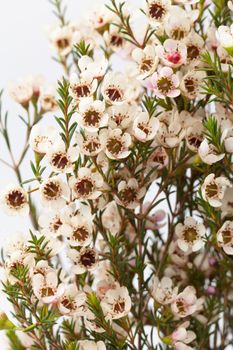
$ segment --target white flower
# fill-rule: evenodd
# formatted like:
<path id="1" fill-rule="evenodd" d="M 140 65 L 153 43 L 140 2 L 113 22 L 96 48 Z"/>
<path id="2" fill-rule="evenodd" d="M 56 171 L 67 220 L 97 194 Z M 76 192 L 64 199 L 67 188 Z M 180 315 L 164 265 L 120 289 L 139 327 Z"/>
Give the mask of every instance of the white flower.
<path id="1" fill-rule="evenodd" d="M 110 48 L 115 52 L 117 52 L 122 51 L 122 50 L 127 48 L 127 42 L 124 38 L 118 27 L 113 25 L 111 23 L 108 30 L 104 32 L 103 37 L 106 47 Z"/>
<path id="2" fill-rule="evenodd" d="M 47 206 L 45 207 L 50 207 L 53 209 L 59 209 L 65 206 L 66 202 L 67 199 L 68 201 L 70 191 L 68 185 L 61 180 L 58 176 L 54 176 L 43 182 L 40 187 L 40 197 L 42 205 Z"/>
<path id="3" fill-rule="evenodd" d="M 30 134 L 29 143 L 34 152 L 41 154 L 45 154 L 49 150 L 48 149 L 59 137 L 57 130 L 52 126 L 42 127 L 41 125 L 37 124 L 33 126 Z"/>
<path id="4" fill-rule="evenodd" d="M 97 79 L 94 79 L 90 77 L 78 78 L 77 74 L 73 73 L 70 78 L 70 92 L 75 101 L 79 102 L 82 98 L 91 97 L 94 93 L 96 91 L 97 85 L 98 84 Z"/>
<path id="5" fill-rule="evenodd" d="M 32 285 L 33 291 L 36 297 L 44 303 L 48 304 L 56 302 L 63 290 L 62 285 L 58 286 L 58 280 L 57 271 L 47 265 L 49 264 L 45 261 L 39 261 L 35 267 L 34 271 L 34 275 L 32 278 Z"/>
<path id="6" fill-rule="evenodd" d="M 59 55 L 63 56 L 63 57 L 68 55 L 71 51 L 72 47 L 72 32 L 69 26 L 65 26 L 61 27 L 60 26 L 52 29 L 51 30 L 49 37 L 52 47 L 56 50 Z"/>
<path id="7" fill-rule="evenodd" d="M 197 299 L 195 287 L 189 286 L 184 289 L 184 291 L 180 293 L 176 296 L 175 300 L 171 305 L 172 312 L 177 316 L 183 318 L 193 314 L 194 313 L 200 309 L 203 302 L 202 298 L 198 299 Z"/>
<path id="8" fill-rule="evenodd" d="M 199 223 L 191 217 L 186 217 L 184 223 L 185 224 L 179 223 L 177 224 L 175 230 L 176 235 L 178 239 L 177 243 L 180 249 L 188 253 L 195 252 L 199 250 L 203 247 L 204 243 L 202 237 L 204 236 L 205 232 L 205 228 L 203 224 Z"/>
<path id="9" fill-rule="evenodd" d="M 201 57 L 201 55 L 203 51 L 204 45 L 204 41 L 201 36 L 196 33 L 193 31 L 192 30 L 186 38 L 185 37 L 184 43 L 186 44 L 187 48 L 187 63 L 191 64 L 191 66 L 196 66 L 200 63 Z"/>
<path id="10" fill-rule="evenodd" d="M 18 215 L 25 216 L 29 214 L 29 202 L 28 193 L 22 188 L 18 185 L 11 184 L 7 186 L 5 190 L 1 191 L 0 195 L 0 199 L 1 205 L 3 209 L 7 215 Z"/>
<path id="11" fill-rule="evenodd" d="M 217 234 L 217 237 L 218 245 L 223 248 L 224 252 L 229 255 L 233 255 L 233 222 L 231 221 L 226 221 L 220 229 Z"/>
<path id="12" fill-rule="evenodd" d="M 9 88 L 8 88 L 10 96 L 17 102 L 22 105 L 22 106 L 27 107 L 29 102 L 31 99 L 33 95 L 33 88 L 31 84 L 26 80 L 22 80 L 18 82 L 13 82 L 9 84 Z"/>
<path id="13" fill-rule="evenodd" d="M 148 45 L 143 49 L 137 48 L 133 50 L 132 55 L 132 57 L 137 64 L 137 72 L 138 78 L 143 79 L 148 76 L 154 73 L 155 69 L 156 69 L 158 64 L 158 60 L 159 60 L 156 54 L 154 46 L 150 45 Z"/>
<path id="14" fill-rule="evenodd" d="M 203 140 L 203 126 L 202 121 L 196 120 L 192 123 L 192 125 L 187 128 L 186 131 L 186 135 L 185 137 L 187 146 L 190 150 L 194 152 L 198 152 L 198 150 Z"/>
<path id="15" fill-rule="evenodd" d="M 138 182 L 135 178 L 132 178 L 127 181 L 121 181 L 118 186 L 118 194 L 115 198 L 116 202 L 130 209 L 134 209 L 139 205 L 140 201 L 140 199 L 144 196 L 145 192 L 145 188 L 144 187 L 140 188 Z"/>
<path id="16" fill-rule="evenodd" d="M 50 212 L 39 216 L 38 221 L 38 223 L 41 229 L 41 233 L 46 237 L 51 237 L 49 236 L 58 237 L 62 234 L 61 228 L 63 224 L 62 215 L 60 211 L 56 211 L 58 212 Z"/>
<path id="17" fill-rule="evenodd" d="M 217 154 L 217 150 L 216 149 L 213 145 L 208 143 L 207 139 L 204 139 L 201 144 L 198 150 L 198 153 L 203 162 L 210 165 L 217 162 L 221 160 L 225 157 L 225 154 Z"/>
<path id="18" fill-rule="evenodd" d="M 186 329 L 189 327 L 190 323 L 187 321 L 178 326 L 178 327 L 171 335 L 172 344 L 173 344 L 175 350 L 191 350 L 194 348 L 187 345 L 185 344 L 190 344 L 192 341 L 196 339 L 196 336 L 194 332 Z"/>
<path id="19" fill-rule="evenodd" d="M 147 0 L 146 13 L 147 17 L 148 17 L 151 24 L 157 26 L 159 22 L 162 22 L 170 10 L 171 2 L 170 0 Z"/>
<path id="20" fill-rule="evenodd" d="M 86 299 L 86 294 L 83 292 L 78 290 L 76 286 L 72 284 L 72 285 L 65 286 L 64 291 L 64 292 L 61 296 L 58 301 L 58 308 L 61 313 L 61 314 L 70 316 L 77 315 L 80 311 L 82 312 Z"/>
<path id="21" fill-rule="evenodd" d="M 108 65 L 108 60 L 103 56 L 93 59 L 91 57 L 84 55 L 79 59 L 78 63 L 81 73 L 80 73 L 82 78 L 87 77 L 91 78 L 92 79 L 100 79 L 105 75 Z"/>
<path id="22" fill-rule="evenodd" d="M 29 248 L 28 245 L 26 245 L 22 247 L 15 250 L 11 253 L 9 258 L 6 259 L 5 264 L 5 268 L 7 276 L 11 283 L 16 283 L 18 280 L 15 276 L 16 269 L 20 267 L 27 267 L 29 270 L 33 268 L 35 264 L 35 255 L 29 252 Z"/>
<path id="23" fill-rule="evenodd" d="M 114 105 L 108 108 L 107 112 L 109 116 L 109 122 L 108 124 L 111 129 L 119 128 L 122 129 L 127 129 L 131 124 L 135 116 L 138 112 L 139 109 L 137 104 L 130 104 L 125 102 L 119 105 Z"/>
<path id="24" fill-rule="evenodd" d="M 100 152 L 104 150 L 105 146 L 105 130 L 100 130 L 100 132 L 93 132 L 85 131 L 85 133 L 77 133 L 76 136 L 76 141 L 79 147 L 81 153 L 88 156 L 95 156 L 99 154 Z"/>
<path id="25" fill-rule="evenodd" d="M 104 298 L 102 299 L 101 304 L 103 311 L 107 320 L 116 319 L 122 318 L 123 317 L 127 315 L 130 311 L 131 307 L 131 299 L 129 295 L 128 291 L 126 287 L 119 287 L 115 289 L 109 289 L 106 293 Z"/>
<path id="26" fill-rule="evenodd" d="M 173 70 L 169 67 L 163 67 L 158 71 L 160 72 L 155 72 L 151 77 L 146 80 L 146 82 L 148 89 L 154 92 L 157 97 L 164 99 L 167 97 L 173 98 L 178 96 L 180 95 L 179 84 L 179 79 L 177 75 L 173 74 Z"/>
<path id="27" fill-rule="evenodd" d="M 133 129 L 134 135 L 139 141 L 144 142 L 154 139 L 155 136 L 159 128 L 159 122 L 158 118 L 154 117 L 150 118 L 148 113 L 146 112 L 141 112 L 137 114 L 139 115 L 135 118 L 133 125 Z"/>
<path id="28" fill-rule="evenodd" d="M 52 87 L 47 87 L 46 89 L 42 89 L 41 92 L 39 101 L 40 101 L 42 111 L 45 112 L 50 112 L 55 111 L 58 107 L 55 93 Z"/>
<path id="29" fill-rule="evenodd" d="M 131 152 L 129 148 L 131 144 L 131 137 L 129 133 L 123 133 L 121 129 L 117 128 L 113 130 L 109 129 L 107 133 L 103 135 L 103 140 L 106 144 L 105 154 L 111 159 L 122 159 L 128 157 Z"/>
<path id="30" fill-rule="evenodd" d="M 61 229 L 62 233 L 66 237 L 68 241 L 71 246 L 86 246 L 91 243 L 92 237 L 93 225 L 92 221 L 92 217 L 89 212 L 90 211 L 87 211 L 87 215 L 85 216 L 81 213 L 77 213 L 77 214 L 70 217 L 64 224 Z M 88 206 L 83 206 L 86 207 L 88 210 Z"/>
<path id="31" fill-rule="evenodd" d="M 91 200 L 98 198 L 101 194 L 101 188 L 104 184 L 102 176 L 98 173 L 94 172 L 92 172 L 90 168 L 86 168 L 82 167 L 83 168 L 79 168 L 77 179 L 73 176 L 69 179 L 69 183 L 70 187 L 73 191 L 76 198 L 81 199 L 93 199 Z"/>
<path id="32" fill-rule="evenodd" d="M 220 26 L 217 30 L 217 33 L 216 33 L 218 41 L 219 41 L 221 45 L 228 53 L 232 54 L 233 50 L 233 25 L 229 26 L 231 27 L 224 26 Z"/>
<path id="33" fill-rule="evenodd" d="M 178 287 L 174 287 L 171 279 L 167 277 L 163 277 L 160 282 L 158 278 L 158 277 L 155 276 L 153 280 L 153 284 L 151 293 L 152 293 L 153 298 L 159 303 L 163 305 L 171 304 L 173 302 L 176 297 L 178 293 Z"/>
<path id="34" fill-rule="evenodd" d="M 186 63 L 187 51 L 186 45 L 180 41 L 171 39 L 167 39 L 163 44 L 164 45 L 158 45 L 156 48 L 156 52 L 158 56 L 162 61 L 164 65 L 171 67 L 178 67 L 181 65 Z"/>
<path id="35" fill-rule="evenodd" d="M 233 153 L 233 129 L 232 127 L 229 129 L 225 129 L 223 132 L 222 137 L 224 141 L 225 148 L 228 153 Z"/>
<path id="36" fill-rule="evenodd" d="M 170 148 L 177 147 L 185 136 L 185 131 L 183 127 L 182 126 L 182 122 L 178 112 L 175 110 L 171 110 L 173 111 L 169 111 L 161 113 L 158 117 L 159 123 L 160 121 L 160 126 L 156 135 L 156 137 L 159 143 L 160 144 L 165 147 Z"/>
<path id="37" fill-rule="evenodd" d="M 203 81 L 206 75 L 204 71 L 199 71 L 191 70 L 186 73 L 183 77 L 180 84 L 180 88 L 183 95 L 189 99 L 192 100 L 196 98 L 200 99 L 204 98 L 203 89 L 202 90 Z"/>
<path id="38" fill-rule="evenodd" d="M 156 168 L 161 169 L 167 165 L 168 163 L 168 156 L 164 147 L 160 146 L 158 147 L 156 147 L 156 148 L 150 156 L 147 163 L 148 166 L 153 169 Z"/>
<path id="39" fill-rule="evenodd" d="M 102 84 L 101 91 L 106 102 L 107 103 L 111 105 L 120 104 L 126 100 L 127 91 L 128 87 L 127 85 L 127 81 L 125 77 L 122 73 L 112 72 L 110 72 L 106 74 Z"/>
<path id="40" fill-rule="evenodd" d="M 99 341 L 97 342 L 86 340 L 81 340 L 83 341 L 78 341 L 79 349 L 82 350 L 106 350 L 106 347 L 103 341 Z"/>
<path id="41" fill-rule="evenodd" d="M 98 129 L 107 125 L 108 121 L 108 115 L 105 111 L 105 104 L 103 101 L 97 100 L 92 100 L 92 98 L 83 98 L 80 102 L 78 108 L 78 124 L 83 127 L 92 132 L 98 131 Z"/>
<path id="42" fill-rule="evenodd" d="M 229 215 L 232 216 L 233 214 L 233 188 L 229 188 L 226 192 L 225 190 L 224 196 L 222 201 L 221 212 L 222 210 L 222 215 L 225 216 Z"/>
<path id="43" fill-rule="evenodd" d="M 205 178 L 204 182 L 201 187 L 202 196 L 205 201 L 209 202 L 210 205 L 214 207 L 219 207 L 222 205 L 222 201 L 225 193 L 225 191 L 228 187 L 232 187 L 230 181 L 226 178 L 222 176 L 215 178 L 215 174 L 211 173 Z"/>
<path id="44" fill-rule="evenodd" d="M 82 247 L 80 251 L 78 251 L 74 249 L 70 249 L 68 252 L 68 257 L 72 260 L 74 264 L 71 270 L 75 274 L 82 274 L 86 272 L 86 271 L 90 271 L 94 270 L 97 266 L 98 261 L 98 257 L 97 253 L 93 248 L 89 247 Z"/>
<path id="45" fill-rule="evenodd" d="M 164 22 L 164 27 L 165 31 L 169 38 L 171 38 L 175 40 L 181 40 L 185 38 L 189 33 L 193 22 L 193 17 L 199 13 L 198 11 L 196 12 L 191 10 L 187 13 L 182 7 L 176 6 L 172 6 Z"/>
<path id="46" fill-rule="evenodd" d="M 115 201 L 110 201 L 106 206 L 102 215 L 102 222 L 104 227 L 114 236 L 120 232 L 121 226 L 121 217 L 119 211 L 119 210 Z"/>
<path id="47" fill-rule="evenodd" d="M 70 146 L 67 151 L 65 145 L 65 143 L 61 140 L 57 140 L 53 145 L 48 147 L 47 153 L 47 157 L 50 164 L 54 172 L 68 173 L 72 172 L 74 167 L 73 164 L 78 158 L 79 154 L 77 148 L 77 147 Z"/>

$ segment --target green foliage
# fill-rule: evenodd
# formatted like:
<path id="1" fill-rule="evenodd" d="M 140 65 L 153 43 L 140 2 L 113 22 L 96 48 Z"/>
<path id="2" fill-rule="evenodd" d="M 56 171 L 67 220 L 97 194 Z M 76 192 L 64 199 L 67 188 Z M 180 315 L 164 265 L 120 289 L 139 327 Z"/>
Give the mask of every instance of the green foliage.
<path id="1" fill-rule="evenodd" d="M 232 68 L 230 64 L 227 72 L 223 72 L 221 62 L 218 56 L 215 54 L 213 59 L 209 52 L 203 53 L 203 61 L 206 65 L 203 69 L 207 74 L 203 88 L 204 89 L 204 93 L 211 96 L 211 100 L 208 102 L 214 101 L 222 103 L 225 107 L 232 111 L 233 111 L 231 106 L 233 99 L 233 87 Z"/>
<path id="2" fill-rule="evenodd" d="M 71 123 L 71 119 L 73 115 L 75 112 L 76 106 L 72 106 L 72 102 L 73 100 L 69 93 L 69 82 L 64 78 L 63 77 L 63 81 L 59 81 L 58 84 L 58 88 L 57 90 L 60 98 L 59 98 L 57 102 L 63 115 L 62 117 L 55 117 L 56 120 L 61 129 L 62 129 L 61 136 L 68 149 L 71 140 L 74 134 L 77 124 L 76 122 Z"/>

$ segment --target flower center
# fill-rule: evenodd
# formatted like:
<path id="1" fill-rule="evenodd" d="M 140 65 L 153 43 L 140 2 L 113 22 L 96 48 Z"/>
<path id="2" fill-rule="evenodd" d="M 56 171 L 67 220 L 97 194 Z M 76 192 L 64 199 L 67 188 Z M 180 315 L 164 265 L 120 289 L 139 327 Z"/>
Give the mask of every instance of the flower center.
<path id="1" fill-rule="evenodd" d="M 14 208 L 19 208 L 23 206 L 26 202 L 26 198 L 24 194 L 20 191 L 18 190 L 14 190 L 9 193 L 8 193 L 7 197 L 7 201 L 10 206 Z"/>
<path id="2" fill-rule="evenodd" d="M 107 147 L 109 151 L 113 154 L 117 155 L 118 154 L 123 150 L 123 146 L 121 141 L 117 139 L 113 138 L 110 138 L 107 143 Z"/>
<path id="3" fill-rule="evenodd" d="M 128 187 L 125 188 L 125 189 L 120 192 L 120 194 L 119 194 L 121 199 L 124 204 L 128 204 L 136 201 L 137 199 L 137 189 Z"/>
<path id="4" fill-rule="evenodd" d="M 66 309 L 71 310 L 75 310 L 75 305 L 73 301 L 69 298 L 68 297 L 64 297 L 61 302 L 61 303 Z"/>
<path id="5" fill-rule="evenodd" d="M 50 226 L 51 230 L 56 233 L 58 230 L 62 225 L 62 220 L 61 222 L 60 218 L 56 218 L 52 224 Z"/>
<path id="6" fill-rule="evenodd" d="M 66 154 L 61 152 L 57 153 L 55 153 L 52 158 L 52 164 L 59 169 L 65 169 L 68 164 L 69 164 L 69 160 Z"/>
<path id="7" fill-rule="evenodd" d="M 96 261 L 96 255 L 94 250 L 90 248 L 87 248 L 82 254 L 81 252 L 80 260 L 81 264 L 85 267 L 88 268 L 94 265 Z"/>
<path id="8" fill-rule="evenodd" d="M 202 138 L 195 135 L 191 135 L 188 139 L 189 144 L 197 149 L 199 148 L 202 142 Z"/>
<path id="9" fill-rule="evenodd" d="M 91 109 L 88 111 L 86 111 L 83 117 L 85 124 L 92 126 L 94 126 L 98 125 L 99 122 L 101 118 L 101 114 L 95 110 Z"/>
<path id="10" fill-rule="evenodd" d="M 93 139 L 92 140 L 86 141 L 84 144 L 84 148 L 90 153 L 94 152 L 98 150 L 100 146 L 100 144 L 97 140 Z"/>
<path id="11" fill-rule="evenodd" d="M 41 296 L 43 297 L 52 296 L 56 293 L 55 292 L 54 288 L 49 287 L 45 286 L 46 287 L 42 287 L 41 290 Z"/>
<path id="12" fill-rule="evenodd" d="M 110 42 L 113 46 L 120 47 L 121 47 L 123 43 L 123 39 L 119 36 L 115 35 L 112 35 L 111 38 Z"/>
<path id="13" fill-rule="evenodd" d="M 140 67 L 140 69 L 142 72 L 146 72 L 150 71 L 151 67 L 152 69 L 153 64 L 153 60 L 150 58 L 144 58 L 146 59 L 142 60 Z"/>
<path id="14" fill-rule="evenodd" d="M 213 182 L 211 183 L 206 186 L 206 193 L 209 198 L 212 198 L 218 195 L 219 189 L 216 183 Z"/>
<path id="15" fill-rule="evenodd" d="M 64 49 L 68 47 L 70 43 L 68 39 L 67 38 L 63 38 L 58 40 L 57 41 L 57 45 L 59 49 Z"/>
<path id="16" fill-rule="evenodd" d="M 77 85 L 77 84 L 73 86 L 72 89 L 77 98 L 79 98 L 86 97 L 90 95 L 90 87 L 87 85 L 83 84 Z"/>
<path id="17" fill-rule="evenodd" d="M 144 123 L 139 123 L 138 126 L 139 129 L 142 130 L 147 136 L 150 132 L 150 129 L 148 125 Z"/>
<path id="18" fill-rule="evenodd" d="M 172 53 L 167 53 L 166 55 L 166 59 L 170 62 L 174 64 L 178 64 L 181 58 L 181 54 L 179 52 L 176 52 Z"/>
<path id="19" fill-rule="evenodd" d="M 76 183 L 75 187 L 75 191 L 81 196 L 87 196 L 91 193 L 92 193 L 94 187 L 93 184 L 91 180 L 85 178 L 85 179 L 80 180 Z"/>
<path id="20" fill-rule="evenodd" d="M 123 95 L 121 90 L 115 87 L 109 87 L 108 89 L 107 87 L 106 94 L 110 100 L 114 102 L 115 101 L 121 101 Z"/>
<path id="21" fill-rule="evenodd" d="M 118 299 L 116 303 L 114 305 L 113 309 L 115 313 L 123 313 L 125 309 L 125 301 L 121 299 Z"/>
<path id="22" fill-rule="evenodd" d="M 187 58 L 191 60 L 193 60 L 199 57 L 199 55 L 200 51 L 198 47 L 194 45 L 191 45 L 187 47 Z"/>
<path id="23" fill-rule="evenodd" d="M 179 311 L 179 313 L 185 315 L 186 313 L 186 309 L 185 305 L 186 307 L 184 300 L 181 298 L 176 301 L 176 305 Z"/>
<path id="24" fill-rule="evenodd" d="M 184 38 L 185 36 L 186 31 L 181 27 L 178 27 L 173 29 L 171 34 L 172 38 L 176 40 L 180 40 Z"/>
<path id="25" fill-rule="evenodd" d="M 157 85 L 160 92 L 165 93 L 167 93 L 172 90 L 173 84 L 170 78 L 166 77 L 162 77 L 157 81 Z"/>
<path id="26" fill-rule="evenodd" d="M 193 243 L 197 239 L 198 235 L 197 230 L 193 227 L 186 227 L 183 233 L 184 240 L 189 243 Z"/>
<path id="27" fill-rule="evenodd" d="M 77 227 L 73 232 L 73 236 L 76 241 L 83 242 L 88 238 L 89 234 L 87 230 L 84 226 L 80 227 Z"/>
<path id="28" fill-rule="evenodd" d="M 149 8 L 149 12 L 150 16 L 154 19 L 159 20 L 164 16 L 165 12 L 165 8 L 160 4 L 156 3 L 152 3 Z"/>
<path id="29" fill-rule="evenodd" d="M 55 199 L 60 195 L 61 191 L 60 185 L 57 183 L 52 181 L 45 184 L 43 191 L 44 196 L 49 200 Z"/>
<path id="30" fill-rule="evenodd" d="M 222 235 L 224 244 L 228 244 L 232 242 L 232 239 L 233 235 L 231 230 L 229 229 L 224 229 L 226 230 L 222 231 Z"/>
<path id="31" fill-rule="evenodd" d="M 192 78 L 187 78 L 184 80 L 184 84 L 186 89 L 189 93 L 191 93 L 195 92 L 196 88 L 196 81 Z"/>

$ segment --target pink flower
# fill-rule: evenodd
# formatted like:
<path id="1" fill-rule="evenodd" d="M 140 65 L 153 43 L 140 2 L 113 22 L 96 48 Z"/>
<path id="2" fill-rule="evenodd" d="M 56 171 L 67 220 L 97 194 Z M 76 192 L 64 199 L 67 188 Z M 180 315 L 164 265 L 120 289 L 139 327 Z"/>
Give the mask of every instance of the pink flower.
<path id="1" fill-rule="evenodd" d="M 162 59 L 163 63 L 168 66 L 173 67 L 177 67 L 185 63 L 186 61 L 187 53 L 187 49 L 185 44 L 176 40 L 171 39 L 167 39 L 164 43 L 163 45 L 158 45 L 156 49 L 156 52 L 159 58 Z"/>
<path id="2" fill-rule="evenodd" d="M 155 72 L 151 77 L 146 80 L 147 85 L 148 89 L 152 90 L 155 94 L 158 97 L 164 99 L 165 97 L 169 97 L 173 98 L 178 96 L 180 95 L 180 91 L 178 88 L 180 83 L 178 78 L 176 74 L 173 74 L 173 70 L 169 67 L 163 67 L 159 72 Z"/>

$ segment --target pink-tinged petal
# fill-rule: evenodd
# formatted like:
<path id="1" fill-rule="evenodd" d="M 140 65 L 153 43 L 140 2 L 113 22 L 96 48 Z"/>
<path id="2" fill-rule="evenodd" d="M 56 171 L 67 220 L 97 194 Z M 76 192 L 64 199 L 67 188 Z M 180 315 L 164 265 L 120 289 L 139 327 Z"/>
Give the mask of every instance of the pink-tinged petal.
<path id="1" fill-rule="evenodd" d="M 168 97 L 173 98 L 174 98 L 180 95 L 180 90 L 176 89 L 174 90 L 173 90 L 167 94 Z"/>
<path id="2" fill-rule="evenodd" d="M 195 252 L 199 250 L 203 247 L 204 243 L 202 240 L 199 240 L 195 243 L 194 244 L 192 248 L 192 251 Z"/>
<path id="3" fill-rule="evenodd" d="M 172 337 L 173 341 L 184 340 L 186 338 L 187 334 L 187 332 L 185 328 L 181 327 L 180 327 L 172 333 Z"/>
<path id="4" fill-rule="evenodd" d="M 180 239 L 179 240 L 178 238 L 177 243 L 179 247 L 182 251 L 187 252 L 189 250 L 189 246 L 188 245 L 184 240 Z"/>
<path id="5" fill-rule="evenodd" d="M 216 208 L 221 206 L 222 204 L 222 202 L 220 200 L 216 199 L 209 199 L 209 204 L 214 207 L 216 207 Z"/>
<path id="6" fill-rule="evenodd" d="M 167 39 L 164 43 L 164 47 L 166 51 L 176 51 L 179 43 L 178 41 L 171 39 Z"/>
<path id="7" fill-rule="evenodd" d="M 173 70 L 169 67 L 164 67 L 159 71 L 159 75 L 162 76 L 169 77 L 173 75 Z"/>
<path id="8" fill-rule="evenodd" d="M 198 154 L 199 152 L 200 157 L 205 156 L 207 153 L 208 155 L 209 149 L 209 147 L 207 139 L 204 139 L 199 147 Z"/>
<path id="9" fill-rule="evenodd" d="M 152 213 L 152 218 L 156 221 L 158 222 L 164 220 L 166 216 L 166 212 L 163 210 L 160 210 L 156 211 L 153 215 Z"/>
<path id="10" fill-rule="evenodd" d="M 173 74 L 171 80 L 172 78 L 173 85 L 176 87 L 178 87 L 180 83 L 179 79 L 176 74 Z"/>
<path id="11" fill-rule="evenodd" d="M 223 250 L 224 250 L 226 254 L 231 255 L 233 255 L 233 247 L 225 246 L 223 246 Z"/>
<path id="12" fill-rule="evenodd" d="M 186 225 L 191 226 L 195 226 L 196 224 L 196 220 L 191 217 L 186 217 L 184 223 Z"/>

